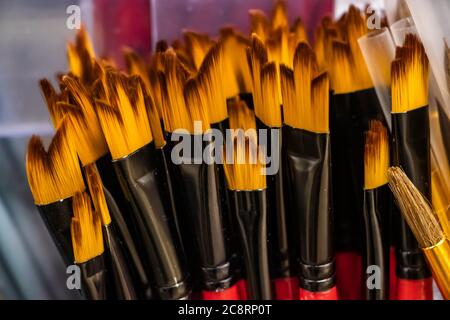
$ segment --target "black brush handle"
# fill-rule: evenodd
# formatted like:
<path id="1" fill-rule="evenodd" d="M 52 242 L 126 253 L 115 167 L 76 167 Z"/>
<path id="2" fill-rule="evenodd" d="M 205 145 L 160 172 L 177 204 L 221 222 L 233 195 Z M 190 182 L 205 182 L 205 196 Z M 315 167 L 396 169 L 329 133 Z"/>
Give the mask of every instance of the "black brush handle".
<path id="1" fill-rule="evenodd" d="M 259 129 L 267 130 L 268 134 L 267 143 L 267 156 L 272 158 L 277 157 L 279 161 L 279 168 L 275 175 L 267 175 L 268 221 L 269 264 L 270 266 L 271 280 L 280 279 L 284 279 L 292 277 L 296 272 L 293 267 L 294 263 L 291 264 L 291 260 L 295 261 L 295 250 L 292 250 L 292 257 L 291 254 L 291 244 L 295 242 L 289 236 L 288 228 L 289 218 L 287 215 L 286 202 L 288 201 L 285 192 L 288 188 L 285 183 L 282 151 L 284 142 L 282 129 L 278 128 L 270 128 L 258 119 L 256 119 L 257 127 Z M 277 140 L 272 141 L 272 132 L 277 130 Z"/>
<path id="2" fill-rule="evenodd" d="M 363 268 L 362 273 L 364 277 L 363 286 L 364 292 L 363 296 L 365 300 L 388 300 L 389 296 L 389 283 L 390 239 L 389 235 L 390 203 L 389 190 L 387 185 L 371 190 L 364 191 L 364 209 L 363 213 L 364 223 L 364 245 L 365 249 L 363 252 Z M 370 288 L 366 285 L 367 279 L 372 274 L 367 274 L 367 268 L 370 266 L 378 266 L 380 273 L 380 288 Z"/>
<path id="3" fill-rule="evenodd" d="M 71 235 L 71 222 L 73 214 L 72 203 L 72 197 L 64 200 L 41 206 L 37 206 L 41 216 L 60 254 L 63 259 L 66 266 L 73 265 L 74 259 L 73 249 Z"/>
<path id="4" fill-rule="evenodd" d="M 137 299 L 137 295 L 125 257 L 122 246 L 120 244 L 115 230 L 113 225 L 103 226 L 104 242 L 106 246 L 108 259 L 106 260 L 109 262 L 108 269 L 110 277 L 113 279 L 115 292 L 116 292 L 116 297 L 121 300 L 133 300 Z"/>
<path id="5" fill-rule="evenodd" d="M 177 227 L 167 188 L 167 183 L 164 166 L 153 143 L 143 147 L 127 157 L 114 162 L 121 185 L 125 195 L 133 208 L 136 220 L 141 231 L 142 240 L 146 251 L 146 260 L 151 269 L 154 283 L 158 294 L 161 299 L 184 299 L 190 295 L 189 276 L 186 265 L 184 253 Z"/>
<path id="6" fill-rule="evenodd" d="M 93 300 L 107 300 L 107 277 L 104 260 L 103 254 L 83 263 L 79 264 L 79 268 L 80 267 L 83 285 L 83 290 L 88 298 L 88 299 Z"/>
<path id="7" fill-rule="evenodd" d="M 241 240 L 242 252 L 245 265 L 247 290 L 247 297 L 251 300 L 268 300 L 272 299 L 271 284 L 270 280 L 267 243 L 267 205 L 266 190 L 260 191 L 245 191 L 233 193 L 233 207 L 236 214 Z"/>
<path id="8" fill-rule="evenodd" d="M 128 264 L 131 275 L 138 293 L 138 297 L 144 299 L 152 299 L 152 293 L 148 277 L 145 270 L 142 260 L 137 250 L 136 246 L 121 212 L 110 192 L 105 187 L 103 188 L 108 207 L 112 220 L 112 225 L 117 228 L 118 240 L 124 249 L 125 259 Z"/>
<path id="9" fill-rule="evenodd" d="M 331 290 L 335 285 L 335 273 L 333 231 L 333 218 L 331 208 L 331 161 L 330 138 L 328 134 L 319 134 L 297 129 L 286 127 L 285 132 L 287 144 L 285 155 L 288 166 L 286 176 L 289 181 L 292 203 L 292 214 L 297 216 L 297 231 L 300 236 L 300 286 L 304 289 L 311 292 L 321 292 Z"/>
<path id="10" fill-rule="evenodd" d="M 393 145 L 392 149 L 393 159 L 393 165 L 402 168 L 408 177 L 422 194 L 431 202 L 431 175 L 429 111 L 429 107 L 424 107 L 406 113 L 398 114 L 393 114 L 392 118 L 393 124 Z M 431 274 L 417 242 L 411 230 L 397 209 L 396 215 L 399 217 L 399 226 L 398 235 L 396 243 L 397 253 L 397 274 L 399 278 L 412 280 L 428 278 Z"/>
<path id="11" fill-rule="evenodd" d="M 220 194 L 220 182 L 217 167 L 210 153 L 210 159 L 204 159 L 203 152 L 197 155 L 193 146 L 201 146 L 203 151 L 210 147 L 212 143 L 203 141 L 204 135 L 188 135 L 183 138 L 188 139 L 192 148 L 190 153 L 178 167 L 180 180 L 183 188 L 186 209 L 198 253 L 202 282 L 202 289 L 208 291 L 222 290 L 230 287 L 236 281 L 232 264 L 232 254 L 229 230 L 227 228 L 227 217 L 223 209 Z"/>

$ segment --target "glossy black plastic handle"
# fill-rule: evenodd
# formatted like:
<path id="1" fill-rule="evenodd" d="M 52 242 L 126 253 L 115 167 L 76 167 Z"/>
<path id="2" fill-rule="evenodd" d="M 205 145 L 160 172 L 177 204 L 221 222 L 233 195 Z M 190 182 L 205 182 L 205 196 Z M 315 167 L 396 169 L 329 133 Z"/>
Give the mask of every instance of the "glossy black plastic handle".
<path id="1" fill-rule="evenodd" d="M 266 190 L 261 191 L 241 192 L 233 192 L 233 206 L 237 218 L 240 234 L 242 252 L 244 259 L 246 274 L 247 294 L 247 298 L 251 300 L 268 300 L 272 299 L 272 295 L 269 270 L 267 239 L 267 205 Z"/>
<path id="2" fill-rule="evenodd" d="M 431 171 L 430 148 L 430 140 L 429 107 L 424 107 L 405 113 L 392 115 L 393 127 L 393 145 L 392 149 L 393 165 L 401 167 L 420 192 L 431 202 Z M 399 217 L 399 229 L 397 233 L 398 237 L 396 242 L 397 252 L 397 275 L 403 279 L 421 279 L 430 277 L 431 275 L 417 242 L 412 232 L 404 219 Z M 396 210 L 396 215 L 400 216 L 400 212 Z"/>
<path id="3" fill-rule="evenodd" d="M 287 165 L 286 177 L 289 181 L 293 214 L 297 216 L 298 225 L 297 229 L 300 236 L 300 280 L 302 288 L 312 292 L 328 290 L 334 286 L 335 269 L 334 264 L 333 229 L 333 218 L 331 208 L 331 185 L 330 138 L 328 134 L 318 134 L 286 127 L 285 129 L 286 148 L 285 154 Z"/>

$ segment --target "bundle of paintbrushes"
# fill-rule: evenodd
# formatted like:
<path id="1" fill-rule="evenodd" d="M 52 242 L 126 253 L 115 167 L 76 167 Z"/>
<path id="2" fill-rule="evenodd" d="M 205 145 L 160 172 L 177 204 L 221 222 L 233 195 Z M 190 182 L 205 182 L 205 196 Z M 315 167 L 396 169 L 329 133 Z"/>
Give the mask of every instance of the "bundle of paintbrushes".
<path id="1" fill-rule="evenodd" d="M 431 299 L 432 273 L 444 296 L 448 299 L 449 258 L 444 233 L 447 227 L 443 191 L 433 203 L 440 204 L 438 221 L 418 191 L 431 201 L 430 127 L 428 109 L 428 59 L 419 37 L 408 35 L 403 46 L 398 48 L 384 86 L 391 91 L 392 119 L 381 106 L 358 41 L 369 32 L 365 15 L 353 6 L 337 21 L 323 18 L 312 43 L 299 19 L 290 27 L 285 2 L 277 0 L 270 19 L 260 10 L 250 10 L 251 35 L 246 35 L 231 27 L 222 27 L 217 38 L 191 30 L 183 30 L 183 39 L 169 44 L 160 40 L 150 58 L 141 57 L 128 48 L 124 48 L 126 70 L 119 70 L 111 60 L 97 59 L 85 29 L 80 30 L 75 43 L 68 45 L 69 72 L 58 76 L 59 93 L 45 78 L 40 83 L 56 132 L 47 152 L 40 138 L 32 137 L 29 144 L 26 167 L 30 186 L 36 205 L 66 264 L 79 266 L 81 277 L 80 294 L 89 299 L 318 300 L 357 299 L 376 300 L 399 299 Z M 442 180 L 433 180 L 433 191 L 444 187 Z M 391 165 L 401 167 L 407 176 L 394 170 L 387 171 Z M 400 209 L 395 208 L 388 180 Z"/>

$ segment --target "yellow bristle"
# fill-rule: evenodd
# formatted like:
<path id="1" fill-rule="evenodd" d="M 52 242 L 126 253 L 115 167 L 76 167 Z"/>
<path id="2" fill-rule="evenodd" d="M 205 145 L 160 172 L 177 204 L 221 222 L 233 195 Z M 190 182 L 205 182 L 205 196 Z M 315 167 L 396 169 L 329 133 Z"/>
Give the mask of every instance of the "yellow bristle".
<path id="1" fill-rule="evenodd" d="M 284 65 L 280 65 L 280 73 L 281 87 L 283 98 L 283 115 L 284 123 L 294 128 L 298 126 L 298 116 L 299 118 L 297 103 L 298 105 L 298 99 L 296 95 L 295 89 L 294 74 L 293 70 L 288 67 Z"/>
<path id="2" fill-rule="evenodd" d="M 247 50 L 247 55 L 248 63 L 252 77 L 253 97 L 255 108 L 258 106 L 262 106 L 261 75 L 261 71 L 263 67 L 268 61 L 268 55 L 267 50 L 261 39 L 255 34 L 252 34 L 251 45 Z"/>
<path id="3" fill-rule="evenodd" d="M 242 60 L 247 67 L 248 72 L 248 67 L 246 61 L 246 47 L 241 45 L 237 40 L 235 35 L 231 31 L 226 33 L 222 30 L 220 41 L 223 43 L 223 48 L 224 52 L 223 56 L 224 60 L 223 71 L 223 79 L 222 83 L 223 87 L 224 95 L 227 99 L 237 96 L 241 92 L 247 92 L 244 81 L 244 74 L 245 70 L 241 70 Z"/>
<path id="4" fill-rule="evenodd" d="M 52 171 L 55 177 L 55 180 L 59 190 L 61 199 L 65 199 L 71 197 L 76 192 L 83 190 L 85 188 L 77 155 L 71 144 L 68 129 L 68 120 L 66 116 L 61 122 L 49 147 L 48 152 L 52 167 Z"/>
<path id="5" fill-rule="evenodd" d="M 439 171 L 437 169 L 433 169 L 431 178 L 432 182 L 431 190 L 433 207 L 438 217 L 443 230 L 447 237 L 450 237 L 450 193 L 444 183 L 443 178 Z"/>
<path id="6" fill-rule="evenodd" d="M 136 144 L 142 146 L 153 141 L 152 133 L 149 122 L 146 103 L 145 95 L 144 94 L 145 90 L 145 86 L 141 79 L 137 76 L 131 76 L 128 80 L 128 99 L 131 104 L 131 108 L 133 112 L 134 116 L 134 121 L 137 128 L 136 132 L 131 132 L 136 135 L 136 139 L 140 136 L 139 140 L 141 140 Z M 123 107 L 127 100 L 120 100 L 124 102 L 119 106 L 119 110 L 121 111 L 122 115 L 128 113 L 128 108 Z M 123 116 L 124 120 L 128 117 Z"/>
<path id="7" fill-rule="evenodd" d="M 110 100 L 114 104 L 111 106 L 103 101 L 97 101 L 97 109 L 100 122 L 113 158 L 116 160 L 127 156 L 153 141 L 147 114 L 141 83 L 137 80 L 134 85 L 130 85 L 127 80 L 118 74 L 108 73 L 108 84 L 111 95 Z"/>
<path id="8" fill-rule="evenodd" d="M 84 26 L 81 26 L 76 36 L 76 44 L 80 51 L 80 49 L 82 49 L 86 51 L 90 57 L 90 58 L 94 59 L 95 58 L 95 54 L 91 39 L 90 38 Z"/>
<path id="9" fill-rule="evenodd" d="M 56 105 L 56 104 L 60 98 L 52 85 L 49 80 L 45 79 L 41 79 L 39 83 L 40 84 L 41 92 L 46 102 L 47 107 L 50 114 L 53 126 L 55 128 L 58 126 L 64 115 L 64 114 Z"/>
<path id="10" fill-rule="evenodd" d="M 67 54 L 69 65 L 69 69 L 70 73 L 82 81 L 83 84 L 87 85 L 91 85 L 95 79 L 94 74 L 94 63 L 95 55 L 92 44 L 86 31 L 83 26 L 78 32 L 76 36 L 75 44 L 68 43 L 67 50 Z"/>
<path id="11" fill-rule="evenodd" d="M 78 78 L 82 78 L 83 72 L 82 62 L 80 58 L 76 49 L 75 45 L 71 43 L 67 43 L 67 57 L 69 68 L 70 73 L 71 73 Z"/>
<path id="12" fill-rule="evenodd" d="M 274 30 L 281 27 L 282 28 L 288 27 L 289 25 L 287 14 L 286 4 L 284 0 L 277 0 L 274 6 L 272 13 L 272 29 Z"/>
<path id="13" fill-rule="evenodd" d="M 279 128 L 282 126 L 281 103 L 278 94 L 278 79 L 277 66 L 275 62 L 272 62 L 267 64 L 262 68 L 261 73 L 261 81 L 262 101 L 262 105 L 255 105 L 255 114 L 266 126 Z"/>
<path id="14" fill-rule="evenodd" d="M 148 73 L 147 71 L 147 67 L 145 62 L 142 58 L 138 56 L 136 52 L 129 48 L 125 48 L 124 51 L 124 56 L 127 67 L 128 74 L 131 75 L 136 75 L 140 77 L 144 83 L 145 87 L 149 89 L 151 88 L 151 86 Z"/>
<path id="15" fill-rule="evenodd" d="M 71 229 L 72 243 L 75 261 L 78 264 L 84 263 L 100 255 L 104 252 L 104 248 L 101 223 L 99 217 L 94 214 L 89 196 L 86 192 L 75 194 L 73 201 L 73 210 L 74 216 L 71 223 Z"/>
<path id="16" fill-rule="evenodd" d="M 26 163 L 27 175 L 32 194 L 37 205 L 44 205 L 48 204 L 71 197 L 77 192 L 85 190 L 84 184 L 77 156 L 70 144 L 67 129 L 67 120 L 65 117 L 61 122 L 47 152 L 46 152 L 39 137 L 33 136 L 30 141 L 28 148 Z"/>
<path id="17" fill-rule="evenodd" d="M 270 27 L 268 19 L 264 12 L 260 10 L 254 9 L 253 10 L 249 10 L 250 21 L 251 25 L 251 33 L 257 34 L 256 35 L 260 38 L 263 43 L 267 40 Z"/>
<path id="18" fill-rule="evenodd" d="M 208 114 L 207 101 L 208 101 L 205 92 L 205 88 L 200 87 L 199 81 L 195 79 L 189 79 L 185 85 L 184 90 L 184 95 L 186 103 L 186 107 L 190 117 L 191 128 L 186 128 L 191 134 L 198 133 L 194 131 L 194 122 L 201 122 L 201 133 L 203 133 L 210 129 L 209 118 Z"/>
<path id="19" fill-rule="evenodd" d="M 150 86 L 150 91 L 152 94 L 153 100 L 154 102 L 160 118 L 164 117 L 163 116 L 163 111 L 165 107 L 165 103 L 167 103 L 162 98 L 166 95 L 163 93 L 164 87 L 165 89 L 165 84 L 161 84 L 161 81 L 165 81 L 164 71 L 160 70 L 150 69 L 149 74 Z"/>
<path id="20" fill-rule="evenodd" d="M 183 93 L 183 87 L 189 76 L 186 70 L 182 66 L 178 60 L 174 51 L 170 49 L 164 53 L 165 81 L 160 82 L 161 85 L 166 85 L 167 95 L 166 94 L 167 103 L 163 111 L 163 117 L 166 130 L 172 132 L 178 128 L 190 128 L 190 120 L 186 108 Z"/>
<path id="21" fill-rule="evenodd" d="M 401 169 L 397 167 L 389 168 L 388 174 L 389 186 L 397 201 L 396 201 L 403 216 L 404 217 L 416 238 L 421 248 L 429 248 L 435 246 L 444 239 L 444 234 L 435 214 L 429 204 L 427 199 L 423 196 Z"/>
<path id="22" fill-rule="evenodd" d="M 365 145 L 364 162 L 365 166 L 364 173 L 365 190 L 372 190 L 388 184 L 388 175 L 387 175 L 390 162 L 389 149 L 389 143 L 387 130 L 380 121 L 374 120 L 369 123 L 369 130 L 365 134 Z"/>
<path id="23" fill-rule="evenodd" d="M 242 129 L 246 131 L 250 129 L 256 129 L 256 121 L 254 112 L 249 108 L 245 102 L 237 99 L 231 103 L 228 107 L 229 119 L 229 123 L 230 129 Z"/>
<path id="24" fill-rule="evenodd" d="M 197 70 L 199 69 L 206 55 L 210 49 L 215 43 L 210 39 L 208 35 L 206 34 L 197 33 L 192 31 L 185 31 L 183 32 L 186 45 L 187 52 L 189 53 L 191 58 L 194 63 Z"/>
<path id="25" fill-rule="evenodd" d="M 110 151 L 113 159 L 119 159 L 131 153 L 128 151 L 131 149 L 128 145 L 126 139 L 124 125 L 119 111 L 108 104 L 107 102 L 98 100 L 96 104 L 97 108 L 97 111 L 104 134 Z"/>
<path id="26" fill-rule="evenodd" d="M 419 39 L 414 35 L 407 35 L 404 47 L 397 51 L 396 59 L 392 64 L 392 113 L 403 113 L 417 109 L 428 105 L 428 97 L 429 63 L 423 46 Z"/>
<path id="27" fill-rule="evenodd" d="M 56 201 L 60 199 L 60 195 L 59 191 L 54 183 L 53 175 L 50 161 L 43 145 L 40 137 L 32 136 L 29 142 L 26 160 L 26 171 L 29 184 L 34 200 L 37 205 L 44 205 Z"/>
<path id="28" fill-rule="evenodd" d="M 320 71 L 330 70 L 330 58 L 332 55 L 332 44 L 334 40 L 337 40 L 338 36 L 337 30 L 330 17 L 324 17 L 322 20 L 320 25 L 317 29 L 315 35 L 315 39 L 314 50 L 316 54 Z"/>
<path id="29" fill-rule="evenodd" d="M 294 75 L 295 91 L 298 102 L 299 115 L 309 114 L 307 110 L 311 110 L 311 81 L 315 78 L 318 73 L 318 67 L 316 57 L 314 53 L 307 43 L 300 43 L 296 49 L 294 57 Z"/>
<path id="30" fill-rule="evenodd" d="M 83 166 L 93 163 L 108 153 L 108 147 L 105 139 L 104 143 L 98 144 L 96 139 L 92 136 L 91 131 L 84 115 L 81 109 L 74 106 L 69 107 L 71 108 L 65 107 L 68 118 L 68 124 L 70 140 L 73 144 Z"/>
<path id="31" fill-rule="evenodd" d="M 265 189 L 267 185 L 265 171 L 265 166 L 262 161 L 261 152 L 256 142 L 252 139 L 246 139 L 240 142 L 238 138 L 234 142 L 234 148 L 232 158 L 234 163 L 228 163 L 225 159 L 224 164 L 224 169 L 225 175 L 229 189 L 235 191 L 252 191 Z M 224 152 L 226 158 L 226 152 Z"/>
<path id="32" fill-rule="evenodd" d="M 335 94 L 345 94 L 350 93 L 355 91 L 353 72 L 354 61 L 351 52 L 350 47 L 347 43 L 339 41 L 333 41 L 333 45 L 332 54 L 331 58 L 332 62 L 330 66 L 330 75 L 332 80 L 332 84 Z"/>
<path id="33" fill-rule="evenodd" d="M 312 81 L 311 96 L 312 96 L 311 101 L 312 108 L 309 111 L 305 109 L 306 113 L 304 116 L 305 122 L 304 129 L 315 133 L 330 133 L 329 122 L 329 90 L 330 90 L 328 74 L 324 73 L 317 77 Z"/>
<path id="34" fill-rule="evenodd" d="M 247 49 L 250 44 L 249 39 L 241 36 L 236 36 L 236 40 L 237 46 L 234 51 L 235 53 L 233 56 L 234 62 L 235 64 L 234 69 L 237 76 L 237 79 L 240 90 L 240 93 L 251 93 L 253 89 L 252 88 L 252 77 L 248 63 L 247 58 Z"/>
<path id="35" fill-rule="evenodd" d="M 161 121 L 161 117 L 156 107 L 154 100 L 152 96 L 149 92 L 149 90 L 146 90 L 146 94 L 144 94 L 145 102 L 146 107 L 148 116 L 149 123 L 152 135 L 155 142 L 155 146 L 158 148 L 164 147 L 166 143 L 162 126 Z"/>
<path id="36" fill-rule="evenodd" d="M 100 217 L 103 225 L 106 226 L 110 225 L 111 219 L 105 196 L 104 194 L 103 185 L 100 175 L 97 168 L 95 164 L 92 164 L 85 167 L 86 178 L 89 190 L 96 212 Z"/>
<path id="37" fill-rule="evenodd" d="M 223 44 L 219 42 L 213 46 L 206 56 L 201 66 L 197 77 L 200 85 L 203 89 L 206 99 L 205 103 L 207 105 L 210 122 L 212 124 L 220 123 L 228 118 L 226 102 L 226 98 L 223 90 L 222 75 L 224 74 L 223 70 L 224 66 L 224 51 Z"/>
<path id="38" fill-rule="evenodd" d="M 304 25 L 302 20 L 299 16 L 295 21 L 292 27 L 291 31 L 294 37 L 295 41 L 294 48 L 296 47 L 298 43 L 303 42 L 308 43 L 308 37 L 305 26 Z"/>
<path id="39" fill-rule="evenodd" d="M 363 55 L 358 43 L 358 39 L 365 35 L 368 31 L 366 19 L 360 11 L 359 9 L 354 6 L 350 6 L 350 8 L 342 23 L 342 33 L 345 41 L 349 44 L 354 63 L 353 68 L 354 88 L 353 91 L 359 91 L 374 87 L 371 78 Z"/>
<path id="40" fill-rule="evenodd" d="M 89 132 L 89 137 L 91 140 L 91 145 L 96 147 L 92 150 L 90 151 L 98 155 L 104 155 L 107 151 L 107 147 L 105 138 L 103 133 L 96 113 L 94 109 L 94 105 L 89 93 L 83 85 L 77 80 L 68 76 L 63 77 L 63 82 L 67 87 L 74 100 L 75 104 L 81 108 L 83 113 L 85 125 Z M 74 134 L 79 134 L 79 132 L 75 131 Z"/>

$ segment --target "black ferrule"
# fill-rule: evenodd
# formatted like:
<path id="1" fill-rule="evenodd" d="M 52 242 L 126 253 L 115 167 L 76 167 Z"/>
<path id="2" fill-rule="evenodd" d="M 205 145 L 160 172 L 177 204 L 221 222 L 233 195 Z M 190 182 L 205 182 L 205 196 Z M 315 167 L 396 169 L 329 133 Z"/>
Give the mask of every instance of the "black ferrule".
<path id="1" fill-rule="evenodd" d="M 118 240 L 123 249 L 125 261 L 128 265 L 128 269 L 137 292 L 139 299 L 152 299 L 152 294 L 149 279 L 142 261 L 130 232 L 121 212 L 117 204 L 109 191 L 104 187 L 104 192 L 108 207 L 112 220 L 112 227 L 116 227 L 119 232 L 115 232 L 118 236 Z"/>
<path id="2" fill-rule="evenodd" d="M 331 161 L 330 138 L 329 134 L 322 134 L 314 133 L 285 126 L 284 131 L 286 144 L 285 153 L 287 168 L 286 177 L 288 181 L 291 202 L 289 208 L 291 213 L 297 216 L 297 222 L 296 231 L 299 235 L 300 259 L 300 283 L 303 288 L 311 292 L 326 291 L 334 287 L 335 279 L 333 228 L 333 219 L 331 207 Z"/>
<path id="3" fill-rule="evenodd" d="M 392 149 L 393 157 L 393 165 L 401 167 L 412 182 L 421 193 L 431 202 L 431 173 L 430 150 L 429 107 L 423 107 L 406 113 L 396 114 L 392 114 L 393 128 L 393 145 Z M 397 255 L 397 276 L 400 278 L 413 280 L 427 278 L 431 276 L 424 257 L 412 232 L 403 217 L 400 217 L 396 243 Z M 398 207 L 395 214 L 400 215 Z"/>
<path id="4" fill-rule="evenodd" d="M 179 173 L 179 183 L 182 185 L 186 208 L 193 234 L 198 254 L 203 289 L 209 290 L 226 286 L 230 286 L 235 279 L 232 261 L 231 239 L 228 227 L 228 217 L 222 207 L 220 191 L 220 183 L 217 166 L 211 154 L 209 159 L 204 159 L 204 151 L 213 146 L 211 142 L 203 141 L 206 135 L 186 135 L 182 137 L 183 141 L 190 141 L 190 155 L 184 154 L 184 149 L 180 154 L 184 162 L 176 165 Z M 203 152 L 196 154 L 196 149 Z"/>
<path id="5" fill-rule="evenodd" d="M 295 260 L 294 256 L 291 257 L 290 244 L 295 241 L 289 238 L 287 216 L 285 202 L 286 202 L 285 187 L 282 161 L 283 136 L 281 128 L 269 128 L 258 119 L 256 120 L 258 129 L 268 130 L 266 147 L 267 156 L 271 158 L 278 157 L 279 168 L 275 175 L 267 175 L 267 198 L 268 202 L 267 206 L 269 258 L 269 263 L 271 279 L 280 279 L 292 277 L 296 272 L 292 267 L 290 260 L 291 258 Z M 278 130 L 278 141 L 272 141 L 271 130 Z"/>
<path id="6" fill-rule="evenodd" d="M 374 88 L 347 94 L 334 94 L 332 103 L 333 107 L 330 111 L 331 137 L 331 142 L 333 165 L 333 209 L 336 219 L 336 251 L 362 251 L 360 239 L 362 238 L 362 222 L 364 179 L 364 134 L 368 129 L 369 120 L 380 120 L 387 127 L 382 108 L 376 95 Z"/>
<path id="7" fill-rule="evenodd" d="M 107 300 L 107 278 L 104 260 L 103 254 L 102 254 L 84 263 L 79 264 L 81 271 L 82 278 L 83 282 L 83 290 L 88 298 L 88 299 L 93 300 Z"/>
<path id="8" fill-rule="evenodd" d="M 120 244 L 114 227 L 111 224 L 103 227 L 103 233 L 104 241 L 107 250 L 105 255 L 108 263 L 108 271 L 109 278 L 113 280 L 116 298 L 122 300 L 135 300 L 137 297 L 136 291 L 131 277 L 128 265 L 126 262 L 122 247 Z"/>
<path id="9" fill-rule="evenodd" d="M 390 200 L 389 187 L 386 185 L 376 189 L 364 191 L 364 208 L 363 212 L 364 226 L 364 244 L 365 250 L 363 250 L 363 296 L 365 300 L 387 300 L 389 296 L 389 281 L 390 239 L 389 235 L 390 231 L 389 227 L 390 211 Z M 379 282 L 379 286 L 369 287 L 366 283 L 369 277 L 374 276 L 374 270 L 368 270 L 372 266 L 376 266 L 379 277 L 375 279 Z"/>
<path id="10" fill-rule="evenodd" d="M 72 202 L 72 198 L 67 199 L 63 200 L 46 205 L 41 206 L 37 206 L 41 216 L 54 242 L 66 265 L 67 266 L 74 264 L 74 258 L 71 235 L 71 220 L 73 215 Z"/>
<path id="11" fill-rule="evenodd" d="M 241 239 L 242 252 L 245 265 L 247 290 L 248 299 L 253 300 L 268 300 L 272 299 L 271 287 L 269 269 L 267 241 L 267 208 L 266 189 L 259 191 L 241 191 L 233 192 L 233 207 L 237 218 Z"/>
<path id="12" fill-rule="evenodd" d="M 174 216 L 174 210 L 170 205 L 170 197 L 168 193 L 165 171 L 163 164 L 160 158 L 161 154 L 156 150 L 153 143 L 143 147 L 125 158 L 114 161 L 115 168 L 124 193 L 131 205 L 141 232 L 142 240 L 146 254 L 145 258 L 151 269 L 154 284 L 161 299 L 179 299 L 184 298 L 190 294 L 190 290 L 188 282 L 189 275 L 186 265 L 181 243 Z"/>

